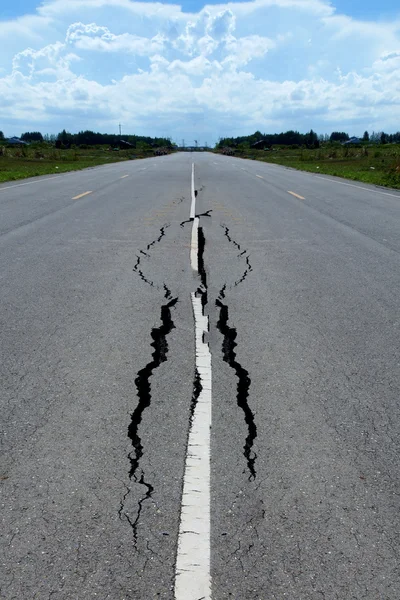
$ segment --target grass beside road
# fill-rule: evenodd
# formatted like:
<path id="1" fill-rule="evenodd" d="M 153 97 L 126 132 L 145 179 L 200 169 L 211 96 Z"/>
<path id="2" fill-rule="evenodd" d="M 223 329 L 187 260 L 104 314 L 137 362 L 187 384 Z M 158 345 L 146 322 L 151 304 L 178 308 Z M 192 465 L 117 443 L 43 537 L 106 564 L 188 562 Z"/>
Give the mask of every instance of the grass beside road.
<path id="1" fill-rule="evenodd" d="M 244 158 L 249 158 L 315 173 L 337 176 L 356 181 L 360 181 L 371 184 L 400 189 L 400 144 L 389 144 L 385 145 L 379 145 L 355 147 L 324 145 L 320 148 L 312 150 L 308 149 L 281 147 L 275 147 L 271 150 L 241 151 L 235 150 L 233 155 Z"/>
<path id="2" fill-rule="evenodd" d="M 13 181 L 36 176 L 61 173 L 118 162 L 139 158 L 144 158 L 148 156 L 153 156 L 153 152 L 141 153 L 131 150 L 110 151 L 104 147 L 95 147 L 88 149 L 78 149 L 59 150 L 49 145 L 41 144 L 35 145 L 9 148 L 5 146 L 0 147 L 0 182 Z"/>

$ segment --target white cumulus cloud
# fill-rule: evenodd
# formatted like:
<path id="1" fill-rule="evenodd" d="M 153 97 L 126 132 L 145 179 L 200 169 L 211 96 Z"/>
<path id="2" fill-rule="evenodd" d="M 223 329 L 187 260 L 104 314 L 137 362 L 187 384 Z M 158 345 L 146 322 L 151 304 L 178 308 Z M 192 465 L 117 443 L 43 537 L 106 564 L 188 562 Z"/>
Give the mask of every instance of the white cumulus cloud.
<path id="1" fill-rule="evenodd" d="M 0 109 L 3 115 L 2 129 L 10 135 L 28 129 L 56 132 L 65 127 L 75 131 L 83 127 L 113 131 L 121 119 L 125 130 L 153 135 L 166 134 L 178 138 L 192 136 L 210 141 L 221 135 L 249 133 L 255 130 L 270 131 L 293 128 L 304 131 L 311 128 L 320 132 L 328 132 L 339 127 L 355 134 L 371 129 L 398 129 L 397 116 L 400 110 L 400 20 L 376 23 L 360 21 L 336 12 L 333 4 L 322 0 L 256 0 L 207 6 L 195 14 L 185 13 L 179 5 L 129 0 L 48 0 L 33 13 L 12 21 L 0 21 L 0 35 L 7 37 L 0 59 Z"/>

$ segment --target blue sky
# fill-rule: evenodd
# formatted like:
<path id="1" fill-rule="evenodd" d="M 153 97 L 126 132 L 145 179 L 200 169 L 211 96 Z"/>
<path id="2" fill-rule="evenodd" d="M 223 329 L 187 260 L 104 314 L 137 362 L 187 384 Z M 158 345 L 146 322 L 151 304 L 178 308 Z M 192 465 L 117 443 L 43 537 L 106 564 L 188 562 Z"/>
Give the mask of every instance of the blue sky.
<path id="1" fill-rule="evenodd" d="M 333 130 L 345 130 L 352 134 L 362 134 L 364 130 L 398 131 L 400 127 L 400 10 L 394 0 L 345 0 L 253 0 L 238 2 L 209 2 L 205 5 L 195 0 L 173 3 L 122 0 L 2 0 L 0 11 L 0 38 L 3 44 L 0 59 L 0 129 L 8 136 L 28 130 L 56 133 L 65 127 L 71 131 L 87 128 L 116 133 L 120 121 L 125 132 L 169 136 L 173 139 L 213 143 L 221 136 L 295 129 L 306 131 L 312 128 L 319 133 L 329 133 Z"/>
<path id="2" fill-rule="evenodd" d="M 339 12 L 358 18 L 365 20 L 394 16 L 399 13 L 396 0 L 381 0 L 378 2 L 375 0 L 338 0 L 332 3 Z M 0 19 L 11 18 L 34 12 L 37 7 L 41 4 L 40 0 L 2 0 L 0 10 Z M 180 3 L 184 12 L 198 12 L 206 5 L 216 5 L 221 4 L 221 0 L 212 0 L 208 2 L 204 2 L 197 0 L 186 0 Z M 168 4 L 179 4 L 171 0 Z"/>

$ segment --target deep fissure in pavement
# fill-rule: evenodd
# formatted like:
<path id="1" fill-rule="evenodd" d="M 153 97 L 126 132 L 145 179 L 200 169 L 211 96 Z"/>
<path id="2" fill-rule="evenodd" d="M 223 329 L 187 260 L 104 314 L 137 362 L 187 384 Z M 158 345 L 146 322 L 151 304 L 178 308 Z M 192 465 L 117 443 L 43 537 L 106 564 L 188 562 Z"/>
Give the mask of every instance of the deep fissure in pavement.
<path id="1" fill-rule="evenodd" d="M 133 449 L 128 456 L 130 464 L 129 478 L 146 487 L 146 493 L 138 503 L 139 509 L 135 520 L 133 521 L 126 512 L 124 513 L 133 530 L 135 545 L 137 541 L 137 528 L 139 519 L 144 501 L 150 498 L 153 492 L 153 487 L 145 479 L 144 471 L 142 469 L 140 478 L 136 475 L 143 453 L 143 446 L 138 430 L 142 420 L 143 412 L 151 405 L 151 385 L 150 380 L 154 372 L 161 364 L 167 360 L 168 348 L 167 336 L 175 327 L 171 314 L 171 309 L 178 301 L 178 297 L 161 306 L 161 320 L 162 324 L 160 327 L 152 329 L 151 334 L 153 341 L 150 346 L 154 348 L 152 355 L 152 359 L 144 368 L 139 371 L 135 380 L 139 401 L 137 406 L 131 415 L 131 421 L 128 428 L 128 436 L 131 441 Z M 119 515 L 121 519 L 124 508 L 125 500 L 128 495 L 130 490 L 128 490 L 121 504 Z"/>
<path id="2" fill-rule="evenodd" d="M 130 464 L 129 479 L 145 487 L 146 491 L 138 502 L 138 509 L 134 520 L 125 510 L 125 503 L 132 489 L 128 487 L 121 501 L 118 513 L 120 520 L 124 514 L 133 531 L 134 547 L 137 548 L 137 529 L 144 502 L 152 497 L 154 488 L 145 478 L 144 470 L 140 468 L 140 477 L 138 473 L 141 459 L 143 455 L 143 446 L 138 430 L 142 420 L 143 412 L 151 405 L 151 385 L 150 380 L 155 369 L 167 360 L 168 349 L 167 336 L 175 326 L 171 314 L 171 309 L 178 302 L 178 298 L 172 298 L 172 292 L 164 282 L 163 286 L 165 299 L 169 301 L 161 306 L 161 327 L 151 329 L 151 347 L 155 349 L 152 354 L 152 360 L 142 369 L 138 372 L 135 381 L 139 403 L 131 415 L 131 419 L 128 429 L 128 436 L 131 441 L 133 449 L 128 455 Z M 137 272 L 143 281 L 153 287 L 158 288 L 151 279 L 147 278 L 140 267 L 142 258 L 140 255 L 150 258 L 150 253 L 140 250 L 133 271 Z M 150 251 L 151 247 L 160 242 L 165 235 L 165 231 L 169 224 L 160 228 L 160 235 L 147 245 L 146 249 Z"/>
<path id="3" fill-rule="evenodd" d="M 203 228 L 199 227 L 198 230 L 198 270 L 200 278 L 201 284 L 197 290 L 197 293 L 200 295 L 204 314 L 204 309 L 208 302 L 208 297 L 207 276 L 205 268 L 204 260 L 205 242 L 205 238 Z"/>
<path id="4" fill-rule="evenodd" d="M 203 309 L 203 313 L 208 301 L 207 277 L 204 262 L 205 238 L 203 229 L 199 227 L 198 230 L 198 271 L 200 278 L 201 284 L 196 291 L 197 296 L 200 296 Z M 191 430 L 193 422 L 194 415 L 198 400 L 203 389 L 201 381 L 201 377 L 199 372 L 196 367 L 193 385 L 193 394 L 190 408 L 189 429 L 189 434 Z"/>
<path id="5" fill-rule="evenodd" d="M 152 360 L 144 368 L 139 371 L 135 380 L 139 401 L 138 405 L 131 416 L 131 422 L 128 429 L 128 436 L 131 440 L 135 450 L 128 455 L 131 462 L 130 479 L 134 476 L 139 464 L 140 459 L 143 454 L 143 448 L 140 437 L 138 434 L 138 427 L 142 419 L 142 415 L 145 409 L 149 407 L 151 403 L 151 388 L 150 379 L 154 370 L 167 360 L 168 347 L 167 336 L 175 326 L 171 314 L 171 308 L 176 305 L 178 298 L 174 298 L 161 307 L 161 318 L 162 324 L 160 327 L 152 329 L 151 334 L 153 341 L 150 346 L 154 348 L 152 355 Z"/>
<path id="6" fill-rule="evenodd" d="M 196 367 L 195 376 L 193 384 L 193 391 L 191 404 L 190 409 L 189 428 L 189 432 L 191 431 L 193 422 L 194 415 L 198 401 L 198 400 L 203 389 L 201 382 L 201 377 Z"/>
<path id="7" fill-rule="evenodd" d="M 246 459 L 250 475 L 249 480 L 256 480 L 256 474 L 255 463 L 257 456 L 253 449 L 253 445 L 257 435 L 257 429 L 254 415 L 248 404 L 248 400 L 251 381 L 248 371 L 236 360 L 236 352 L 235 352 L 237 333 L 236 328 L 229 327 L 229 313 L 228 306 L 224 304 L 221 299 L 224 288 L 221 290 L 220 297 L 216 301 L 216 305 L 220 310 L 220 315 L 216 326 L 223 336 L 223 342 L 222 346 L 223 358 L 235 372 L 238 380 L 237 387 L 237 404 L 243 410 L 248 430 L 248 434 L 243 447 L 243 453 Z"/>

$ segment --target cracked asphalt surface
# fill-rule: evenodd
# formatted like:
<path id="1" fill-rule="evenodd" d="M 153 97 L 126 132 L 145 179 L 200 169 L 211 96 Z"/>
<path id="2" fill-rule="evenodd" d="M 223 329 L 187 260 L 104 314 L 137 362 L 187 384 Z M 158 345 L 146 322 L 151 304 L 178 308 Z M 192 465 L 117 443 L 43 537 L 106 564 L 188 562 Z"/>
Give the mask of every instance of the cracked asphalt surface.
<path id="1" fill-rule="evenodd" d="M 191 225 L 189 219 L 191 164 L 195 163 L 196 210 L 204 238 L 202 251 L 213 374 L 213 424 L 211 434 L 211 568 L 213 600 L 398 600 L 400 596 L 399 496 L 400 384 L 400 193 L 249 161 L 203 153 L 183 153 L 67 174 L 25 185 L 0 185 L 1 458 L 0 467 L 1 519 L 0 599 L 9 600 L 128 600 L 173 599 L 176 555 L 187 439 L 196 388 L 194 326 L 190 295 L 198 283 L 189 262 Z M 75 201 L 71 199 L 89 190 L 93 193 Z"/>

